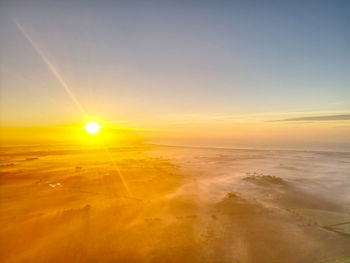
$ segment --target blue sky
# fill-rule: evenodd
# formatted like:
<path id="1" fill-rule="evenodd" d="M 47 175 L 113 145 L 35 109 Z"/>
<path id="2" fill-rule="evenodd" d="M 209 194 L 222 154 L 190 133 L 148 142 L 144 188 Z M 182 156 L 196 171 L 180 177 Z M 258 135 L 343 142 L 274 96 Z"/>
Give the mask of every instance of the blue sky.
<path id="1" fill-rule="evenodd" d="M 350 33 L 350 1 L 2 1 L 0 23 L 1 54 L 0 121 L 2 125 L 45 125 L 69 123 L 81 119 L 81 114 L 55 77 L 16 25 L 15 21 L 21 25 L 63 77 L 88 114 L 115 121 L 141 123 L 159 121 L 176 121 L 193 116 L 227 116 L 231 118 L 254 115 L 269 118 L 297 118 L 312 115 L 346 114 L 350 112 Z"/>
<path id="2" fill-rule="evenodd" d="M 219 114 L 240 114 L 261 112 L 316 111 L 343 111 L 349 109 L 350 95 L 349 83 L 350 55 L 349 17 L 350 7 L 348 1 L 102 1 L 3 1 L 0 28 L 1 43 L 2 112 L 23 115 L 23 111 L 11 111 L 15 107 L 26 107 L 27 120 L 36 121 L 37 111 L 45 107 L 48 121 L 55 115 L 60 115 L 62 104 L 71 111 L 69 98 L 13 22 L 14 18 L 20 23 L 57 67 L 83 105 L 94 114 L 99 114 L 98 109 L 113 118 L 122 115 L 137 119 L 140 111 L 149 117 L 161 114 L 193 114 L 197 112 Z M 10 117 L 2 116 L 5 122 Z M 58 119 L 64 121 L 65 114 Z M 52 99 L 58 103 L 52 106 Z"/>

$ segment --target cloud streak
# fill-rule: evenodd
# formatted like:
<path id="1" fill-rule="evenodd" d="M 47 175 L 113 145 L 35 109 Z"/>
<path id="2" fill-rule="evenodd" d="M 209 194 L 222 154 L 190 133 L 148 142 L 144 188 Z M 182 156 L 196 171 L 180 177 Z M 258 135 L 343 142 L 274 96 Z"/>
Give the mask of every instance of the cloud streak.
<path id="1" fill-rule="evenodd" d="M 350 120 L 350 114 L 345 114 L 341 115 L 335 115 L 317 116 L 300 117 L 294 118 L 290 118 L 278 120 L 271 120 L 268 122 L 290 122 L 309 121 L 335 121 Z"/>

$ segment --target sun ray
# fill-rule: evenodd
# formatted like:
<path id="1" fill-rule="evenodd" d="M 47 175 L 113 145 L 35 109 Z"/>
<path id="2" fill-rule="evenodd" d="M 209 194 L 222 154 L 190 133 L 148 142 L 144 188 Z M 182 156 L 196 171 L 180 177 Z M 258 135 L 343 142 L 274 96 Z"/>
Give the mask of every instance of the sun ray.
<path id="1" fill-rule="evenodd" d="M 128 195 L 128 197 L 133 197 L 132 193 L 122 173 L 116 163 L 115 158 L 114 160 L 113 156 L 107 146 L 103 142 L 103 146 L 111 162 L 112 163 L 115 170 L 118 174 L 124 187 L 125 188 Z"/>
<path id="2" fill-rule="evenodd" d="M 26 31 L 22 25 L 15 19 L 13 19 L 15 24 L 23 35 L 28 41 L 46 65 L 70 97 L 85 119 L 88 120 L 88 117 L 84 109 L 64 79 L 58 71 L 53 64 L 47 57 L 36 42 L 33 39 Z M 112 162 L 113 166 L 121 180 L 121 181 L 130 198 L 132 195 L 130 189 L 125 179 L 115 161 L 112 155 L 107 146 L 103 142 L 103 146 L 108 155 L 111 162 Z M 92 125 L 95 126 L 93 130 L 97 129 L 96 125 Z"/>
<path id="3" fill-rule="evenodd" d="M 14 18 L 14 22 L 20 31 L 23 35 L 28 41 L 38 54 L 46 65 L 47 65 L 50 70 L 55 77 L 67 93 L 68 94 L 84 117 L 86 119 L 88 119 L 85 111 L 80 103 L 77 99 L 72 91 L 69 87 L 66 82 L 58 71 L 33 39 L 26 31 L 22 25 L 16 20 Z"/>

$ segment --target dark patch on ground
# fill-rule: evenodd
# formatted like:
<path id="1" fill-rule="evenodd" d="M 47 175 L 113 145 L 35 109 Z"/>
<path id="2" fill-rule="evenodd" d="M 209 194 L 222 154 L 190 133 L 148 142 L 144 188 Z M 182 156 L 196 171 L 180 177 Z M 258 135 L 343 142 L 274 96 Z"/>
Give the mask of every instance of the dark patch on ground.
<path id="1" fill-rule="evenodd" d="M 276 176 L 266 175 L 258 175 L 254 173 L 255 174 L 249 174 L 249 176 L 244 178 L 243 179 L 243 180 L 257 184 L 262 185 L 267 185 L 271 184 L 278 185 L 287 185 L 287 183 L 281 178 Z"/>

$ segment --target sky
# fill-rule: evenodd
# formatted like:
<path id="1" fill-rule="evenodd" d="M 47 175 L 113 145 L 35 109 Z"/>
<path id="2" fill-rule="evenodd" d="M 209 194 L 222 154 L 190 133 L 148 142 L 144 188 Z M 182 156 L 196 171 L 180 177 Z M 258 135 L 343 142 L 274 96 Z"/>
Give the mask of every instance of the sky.
<path id="1" fill-rule="evenodd" d="M 28 127 L 65 125 L 82 122 L 83 115 L 117 125 L 142 130 L 151 141 L 180 144 L 220 146 L 262 146 L 291 147 L 307 143 L 308 147 L 338 147 L 350 149 L 350 33 L 350 1 L 88 1 L 10 1 L 2 0 L 0 4 L 0 126 L 5 127 Z"/>

